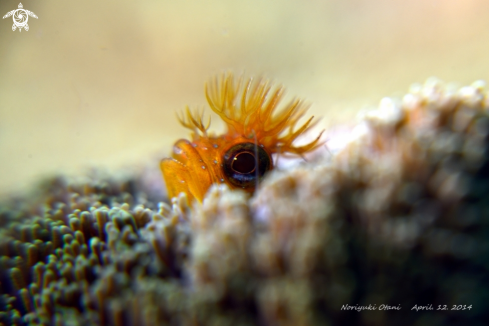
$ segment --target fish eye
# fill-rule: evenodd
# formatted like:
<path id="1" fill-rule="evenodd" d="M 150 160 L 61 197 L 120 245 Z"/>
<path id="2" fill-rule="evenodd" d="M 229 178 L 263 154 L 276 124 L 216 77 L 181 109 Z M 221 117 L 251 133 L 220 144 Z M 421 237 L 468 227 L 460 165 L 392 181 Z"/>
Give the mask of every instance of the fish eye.
<path id="1" fill-rule="evenodd" d="M 224 173 L 231 184 L 244 188 L 255 187 L 257 179 L 261 179 L 266 172 L 272 168 L 272 161 L 269 154 L 261 147 L 256 145 L 253 143 L 241 143 L 230 148 L 224 155 L 223 159 L 224 165 L 223 164 Z"/>
<path id="2" fill-rule="evenodd" d="M 242 174 L 253 173 L 256 169 L 256 159 L 253 153 L 246 152 L 243 152 L 236 154 L 231 163 L 231 166 L 232 170 L 238 173 Z"/>

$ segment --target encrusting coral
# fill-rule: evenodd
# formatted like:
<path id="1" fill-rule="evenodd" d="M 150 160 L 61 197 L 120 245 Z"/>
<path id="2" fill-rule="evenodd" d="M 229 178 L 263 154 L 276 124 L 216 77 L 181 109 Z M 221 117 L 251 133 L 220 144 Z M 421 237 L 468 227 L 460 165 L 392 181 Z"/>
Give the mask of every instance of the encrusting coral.
<path id="1" fill-rule="evenodd" d="M 0 209 L 0 324 L 7 325 L 392 325 L 482 325 L 489 315 L 485 307 L 489 293 L 489 98 L 481 82 L 456 89 L 431 79 L 423 85 L 415 85 L 402 100 L 383 99 L 377 110 L 366 113 L 345 148 L 337 154 L 284 171 L 276 170 L 268 174 L 253 197 L 242 191 L 231 191 L 224 185 L 213 185 L 202 204 L 190 207 L 185 194 L 173 199 L 170 205 L 160 202 L 137 174 L 122 181 L 107 177 L 96 177 L 83 182 L 73 182 L 65 178 L 56 178 L 40 187 L 37 195 L 5 202 Z M 417 306 L 431 306 L 434 310 L 412 310 Z"/>

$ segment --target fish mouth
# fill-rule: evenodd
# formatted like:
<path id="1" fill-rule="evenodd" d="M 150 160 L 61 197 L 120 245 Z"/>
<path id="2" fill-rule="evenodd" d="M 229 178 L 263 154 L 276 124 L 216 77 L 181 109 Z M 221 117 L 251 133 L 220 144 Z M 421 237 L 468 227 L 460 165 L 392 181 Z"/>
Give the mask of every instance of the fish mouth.
<path id="1" fill-rule="evenodd" d="M 191 198 L 196 198 L 201 201 L 208 189 L 212 184 L 214 179 L 212 170 L 208 168 L 197 148 L 196 144 L 184 139 L 176 141 L 173 147 L 172 158 L 165 158 L 161 161 L 160 166 L 167 186 L 168 192 L 170 197 L 178 196 L 179 193 L 184 192 Z"/>
<path id="2" fill-rule="evenodd" d="M 191 166 L 197 162 L 204 164 L 202 158 L 200 154 L 197 150 L 197 145 L 192 143 L 185 139 L 180 139 L 174 144 L 173 149 L 172 158 L 176 161 L 183 165 L 187 166 Z"/>

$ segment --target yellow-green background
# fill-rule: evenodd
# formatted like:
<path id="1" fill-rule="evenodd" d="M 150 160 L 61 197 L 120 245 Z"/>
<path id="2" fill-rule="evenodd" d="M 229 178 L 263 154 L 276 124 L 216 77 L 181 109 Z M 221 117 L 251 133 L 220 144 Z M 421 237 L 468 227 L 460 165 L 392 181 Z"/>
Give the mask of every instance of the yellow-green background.
<path id="1" fill-rule="evenodd" d="M 171 144 L 188 133 L 176 123 L 174 112 L 188 106 L 204 106 L 203 85 L 209 77 L 224 71 L 266 76 L 286 86 L 290 94 L 308 99 L 313 113 L 323 116 L 322 126 L 326 127 L 351 121 L 357 111 L 366 105 L 375 105 L 383 96 L 400 95 L 414 82 L 421 82 L 431 76 L 463 84 L 488 77 L 489 59 L 489 0 L 357 0 L 289 1 L 268 0 L 156 1 L 98 1 L 22 0 L 24 8 L 34 12 L 40 19 L 29 18 L 30 31 L 12 32 L 12 17 L 0 20 L 0 196 L 23 189 L 40 176 L 57 172 L 77 173 L 91 166 L 114 168 L 141 163 L 169 152 Z M 18 1 L 0 0 L 1 16 L 18 6 Z"/>

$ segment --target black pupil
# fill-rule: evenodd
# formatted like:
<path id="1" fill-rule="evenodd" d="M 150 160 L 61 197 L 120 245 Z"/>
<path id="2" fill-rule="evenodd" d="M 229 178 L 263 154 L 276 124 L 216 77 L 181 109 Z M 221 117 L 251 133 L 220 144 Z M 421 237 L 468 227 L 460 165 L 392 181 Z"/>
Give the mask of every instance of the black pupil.
<path id="1" fill-rule="evenodd" d="M 254 143 L 239 143 L 228 149 L 222 157 L 223 161 L 222 167 L 224 175 L 232 186 L 240 187 L 241 188 L 251 190 L 255 188 L 258 182 L 264 175 L 268 171 L 273 168 L 273 165 L 269 154 L 262 146 L 258 146 Z"/>
<path id="2" fill-rule="evenodd" d="M 255 156 L 248 152 L 244 152 L 236 155 L 233 160 L 232 165 L 231 165 L 233 170 L 239 173 L 244 174 L 252 173 L 255 170 L 256 162 Z"/>

